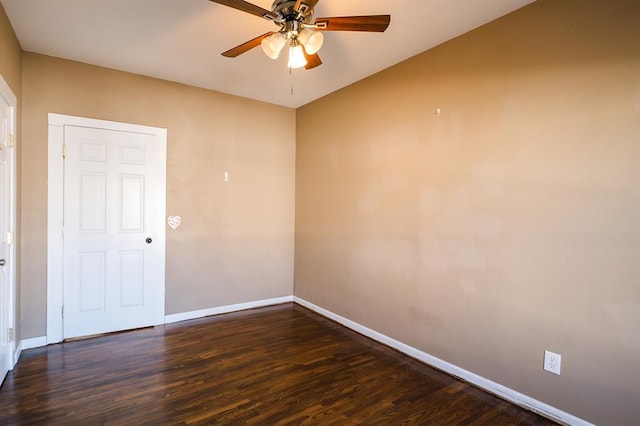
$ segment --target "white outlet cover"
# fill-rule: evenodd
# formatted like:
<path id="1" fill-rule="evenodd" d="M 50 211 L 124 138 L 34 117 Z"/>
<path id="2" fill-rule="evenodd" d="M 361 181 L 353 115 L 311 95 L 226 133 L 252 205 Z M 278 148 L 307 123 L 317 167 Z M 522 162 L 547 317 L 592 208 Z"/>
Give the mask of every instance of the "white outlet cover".
<path id="1" fill-rule="evenodd" d="M 174 230 L 178 228 L 180 226 L 181 222 L 181 217 L 179 216 L 170 216 L 167 218 L 167 222 L 170 228 Z"/>
<path id="2" fill-rule="evenodd" d="M 555 374 L 560 375 L 561 367 L 561 355 L 550 351 L 545 350 L 544 357 L 544 370 L 548 371 Z"/>

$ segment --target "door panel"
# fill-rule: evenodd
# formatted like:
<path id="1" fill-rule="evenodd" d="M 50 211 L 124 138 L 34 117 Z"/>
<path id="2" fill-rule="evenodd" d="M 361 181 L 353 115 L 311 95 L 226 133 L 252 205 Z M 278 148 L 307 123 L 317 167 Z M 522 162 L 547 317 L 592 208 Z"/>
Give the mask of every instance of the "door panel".
<path id="1" fill-rule="evenodd" d="M 119 253 L 120 257 L 121 287 L 121 291 L 120 308 L 142 306 L 144 301 L 144 252 L 140 250 L 136 251 L 122 251 Z"/>
<path id="2" fill-rule="evenodd" d="M 79 253 L 77 254 L 79 272 L 78 270 L 79 279 L 78 283 L 79 297 L 79 312 L 103 311 L 106 305 L 105 298 L 106 253 Z"/>
<path id="3" fill-rule="evenodd" d="M 119 204 L 120 212 L 120 232 L 144 232 L 144 189 L 145 181 L 143 175 L 124 175 L 120 177 L 120 191 L 121 199 Z"/>
<path id="4" fill-rule="evenodd" d="M 106 231 L 106 187 L 107 181 L 105 173 L 94 173 L 80 172 L 78 175 L 79 184 L 78 203 L 78 213 L 80 222 L 78 232 L 83 234 L 92 233 L 104 234 Z M 69 188 L 73 191 L 74 188 Z"/>
<path id="5" fill-rule="evenodd" d="M 153 137 L 147 134 L 76 126 L 65 126 L 64 135 L 66 150 L 64 178 L 64 302 L 63 335 L 67 338 L 154 325 L 154 269 L 162 265 L 154 256 L 153 246 L 144 240 L 153 237 L 152 232 L 155 221 L 152 196 L 158 183 L 154 178 L 153 164 L 150 160 L 155 152 Z"/>

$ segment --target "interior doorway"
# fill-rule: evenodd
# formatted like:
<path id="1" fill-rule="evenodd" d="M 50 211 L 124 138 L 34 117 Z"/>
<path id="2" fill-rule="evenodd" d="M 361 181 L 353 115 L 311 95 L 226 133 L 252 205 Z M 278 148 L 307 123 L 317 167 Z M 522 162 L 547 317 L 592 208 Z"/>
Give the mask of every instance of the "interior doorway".
<path id="1" fill-rule="evenodd" d="M 13 369 L 16 359 L 15 329 L 16 259 L 15 240 L 16 202 L 16 115 L 17 99 L 4 79 L 0 75 L 0 385 L 9 370 Z"/>
<path id="2" fill-rule="evenodd" d="M 165 218 L 166 182 L 166 129 L 68 116 L 49 114 L 49 147 L 48 300 L 47 343 L 59 342 L 64 339 L 160 324 L 164 323 Z"/>

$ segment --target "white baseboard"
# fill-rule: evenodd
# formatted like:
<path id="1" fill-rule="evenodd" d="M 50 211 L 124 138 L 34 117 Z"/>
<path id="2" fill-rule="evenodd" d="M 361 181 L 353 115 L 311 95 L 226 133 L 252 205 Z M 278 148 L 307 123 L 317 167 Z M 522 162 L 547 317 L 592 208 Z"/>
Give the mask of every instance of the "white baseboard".
<path id="1" fill-rule="evenodd" d="M 169 315 L 165 315 L 165 323 L 167 324 L 187 320 L 200 318 L 208 316 L 221 314 L 244 310 L 256 308 L 293 302 L 293 296 L 287 296 L 278 298 L 268 299 L 238 304 L 205 309 L 201 310 Z"/>
<path id="2" fill-rule="evenodd" d="M 45 335 L 40 337 L 25 339 L 21 340 L 16 349 L 16 353 L 20 352 L 24 350 L 35 348 L 42 347 L 47 345 L 47 339 Z"/>
<path id="3" fill-rule="evenodd" d="M 530 410 L 548 418 L 563 424 L 579 426 L 593 426 L 593 424 L 575 416 L 502 385 L 424 352 L 396 340 L 318 306 L 301 298 L 294 296 L 294 302 L 343 325 L 363 335 L 399 351 L 411 357 L 461 379 L 500 397 L 522 407 Z"/>

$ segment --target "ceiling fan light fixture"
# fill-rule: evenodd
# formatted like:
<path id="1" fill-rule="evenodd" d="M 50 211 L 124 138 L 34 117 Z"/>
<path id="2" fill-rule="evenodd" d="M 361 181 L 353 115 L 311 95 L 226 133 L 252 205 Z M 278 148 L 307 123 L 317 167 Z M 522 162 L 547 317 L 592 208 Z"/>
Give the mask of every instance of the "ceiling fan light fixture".
<path id="1" fill-rule="evenodd" d="M 294 69 L 304 67 L 307 63 L 304 53 L 302 45 L 295 39 L 293 39 L 290 46 L 289 51 L 289 56 L 288 67 Z"/>
<path id="2" fill-rule="evenodd" d="M 264 52 L 269 58 L 273 59 L 277 59 L 279 55 L 287 40 L 285 35 L 280 32 L 276 32 L 269 36 L 264 38 L 261 43 L 262 48 Z"/>
<path id="3" fill-rule="evenodd" d="M 209 0 L 211 1 L 270 21 L 278 27 L 277 32 L 271 31 L 247 41 L 222 53 L 224 57 L 234 58 L 256 47 L 261 45 L 266 55 L 273 59 L 277 59 L 285 45 L 289 44 L 289 52 L 288 65 L 290 69 L 303 67 L 310 70 L 322 65 L 322 61 L 317 53 L 323 45 L 324 39 L 323 31 L 382 32 L 386 31 L 391 21 L 391 15 L 373 15 L 314 18 L 316 6 L 320 0 L 273 0 L 270 11 L 245 0 Z"/>
<path id="4" fill-rule="evenodd" d="M 311 55 L 315 54 L 319 51 L 323 44 L 324 39 L 324 35 L 318 31 L 314 31 L 309 28 L 304 28 L 300 33 L 298 37 L 299 41 L 303 44 L 307 53 Z"/>

